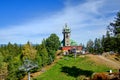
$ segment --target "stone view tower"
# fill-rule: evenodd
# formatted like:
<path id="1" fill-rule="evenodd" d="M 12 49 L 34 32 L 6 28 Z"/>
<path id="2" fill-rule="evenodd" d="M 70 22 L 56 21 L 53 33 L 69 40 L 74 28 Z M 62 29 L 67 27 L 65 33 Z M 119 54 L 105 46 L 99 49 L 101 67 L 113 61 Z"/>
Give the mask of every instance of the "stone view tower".
<path id="1" fill-rule="evenodd" d="M 62 31 L 63 35 L 63 46 L 70 46 L 70 35 L 71 31 L 69 27 L 68 27 L 66 23 L 64 28 L 63 29 L 63 33 Z"/>

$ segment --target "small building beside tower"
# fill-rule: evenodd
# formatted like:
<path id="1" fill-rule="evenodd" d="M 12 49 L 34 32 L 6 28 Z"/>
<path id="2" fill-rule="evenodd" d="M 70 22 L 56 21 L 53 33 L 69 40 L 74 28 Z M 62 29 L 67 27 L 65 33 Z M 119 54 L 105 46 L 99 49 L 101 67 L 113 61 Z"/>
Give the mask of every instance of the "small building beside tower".
<path id="1" fill-rule="evenodd" d="M 70 39 L 71 31 L 71 30 L 67 25 L 66 23 L 62 31 L 63 35 L 62 45 L 61 49 L 64 51 L 73 51 L 71 50 L 76 49 L 76 51 L 79 51 L 77 52 L 82 51 L 82 46 L 78 45 L 77 44 L 75 41 Z"/>

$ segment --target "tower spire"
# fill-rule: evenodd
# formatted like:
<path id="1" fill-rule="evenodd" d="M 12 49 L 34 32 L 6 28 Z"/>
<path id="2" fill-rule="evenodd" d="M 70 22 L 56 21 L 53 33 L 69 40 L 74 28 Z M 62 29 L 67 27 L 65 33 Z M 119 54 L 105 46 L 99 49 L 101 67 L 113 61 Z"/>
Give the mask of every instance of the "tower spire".
<path id="1" fill-rule="evenodd" d="M 67 23 L 65 23 L 65 27 L 67 27 Z"/>

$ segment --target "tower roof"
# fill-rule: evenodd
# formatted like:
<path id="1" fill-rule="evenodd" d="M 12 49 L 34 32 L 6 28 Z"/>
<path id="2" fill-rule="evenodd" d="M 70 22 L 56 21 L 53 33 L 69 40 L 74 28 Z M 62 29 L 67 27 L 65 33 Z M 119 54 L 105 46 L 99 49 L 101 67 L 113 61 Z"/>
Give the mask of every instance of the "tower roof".
<path id="1" fill-rule="evenodd" d="M 65 26 L 63 29 L 63 33 L 66 32 L 70 33 L 71 31 L 71 30 L 67 25 L 66 23 Z"/>
<path id="2" fill-rule="evenodd" d="M 64 29 L 70 29 L 70 26 L 69 28 L 66 22 Z"/>

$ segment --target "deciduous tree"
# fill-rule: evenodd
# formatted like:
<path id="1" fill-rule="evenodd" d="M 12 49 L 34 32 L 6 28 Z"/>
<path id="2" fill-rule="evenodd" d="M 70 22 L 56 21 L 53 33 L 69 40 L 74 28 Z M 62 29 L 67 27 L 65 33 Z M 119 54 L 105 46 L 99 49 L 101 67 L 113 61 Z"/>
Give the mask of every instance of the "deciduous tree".
<path id="1" fill-rule="evenodd" d="M 58 36 L 57 35 L 53 33 L 54 34 L 49 35 L 51 36 L 47 38 L 45 43 L 47 51 L 48 51 L 50 57 L 50 54 L 54 60 L 55 57 L 55 54 L 58 49 L 59 49 L 60 45 L 60 41 Z"/>
<path id="2" fill-rule="evenodd" d="M 36 51 L 34 47 L 33 49 L 33 46 L 29 43 L 31 42 L 26 42 L 28 43 L 23 46 L 22 55 L 23 59 L 30 59 L 34 60 L 36 57 Z"/>

